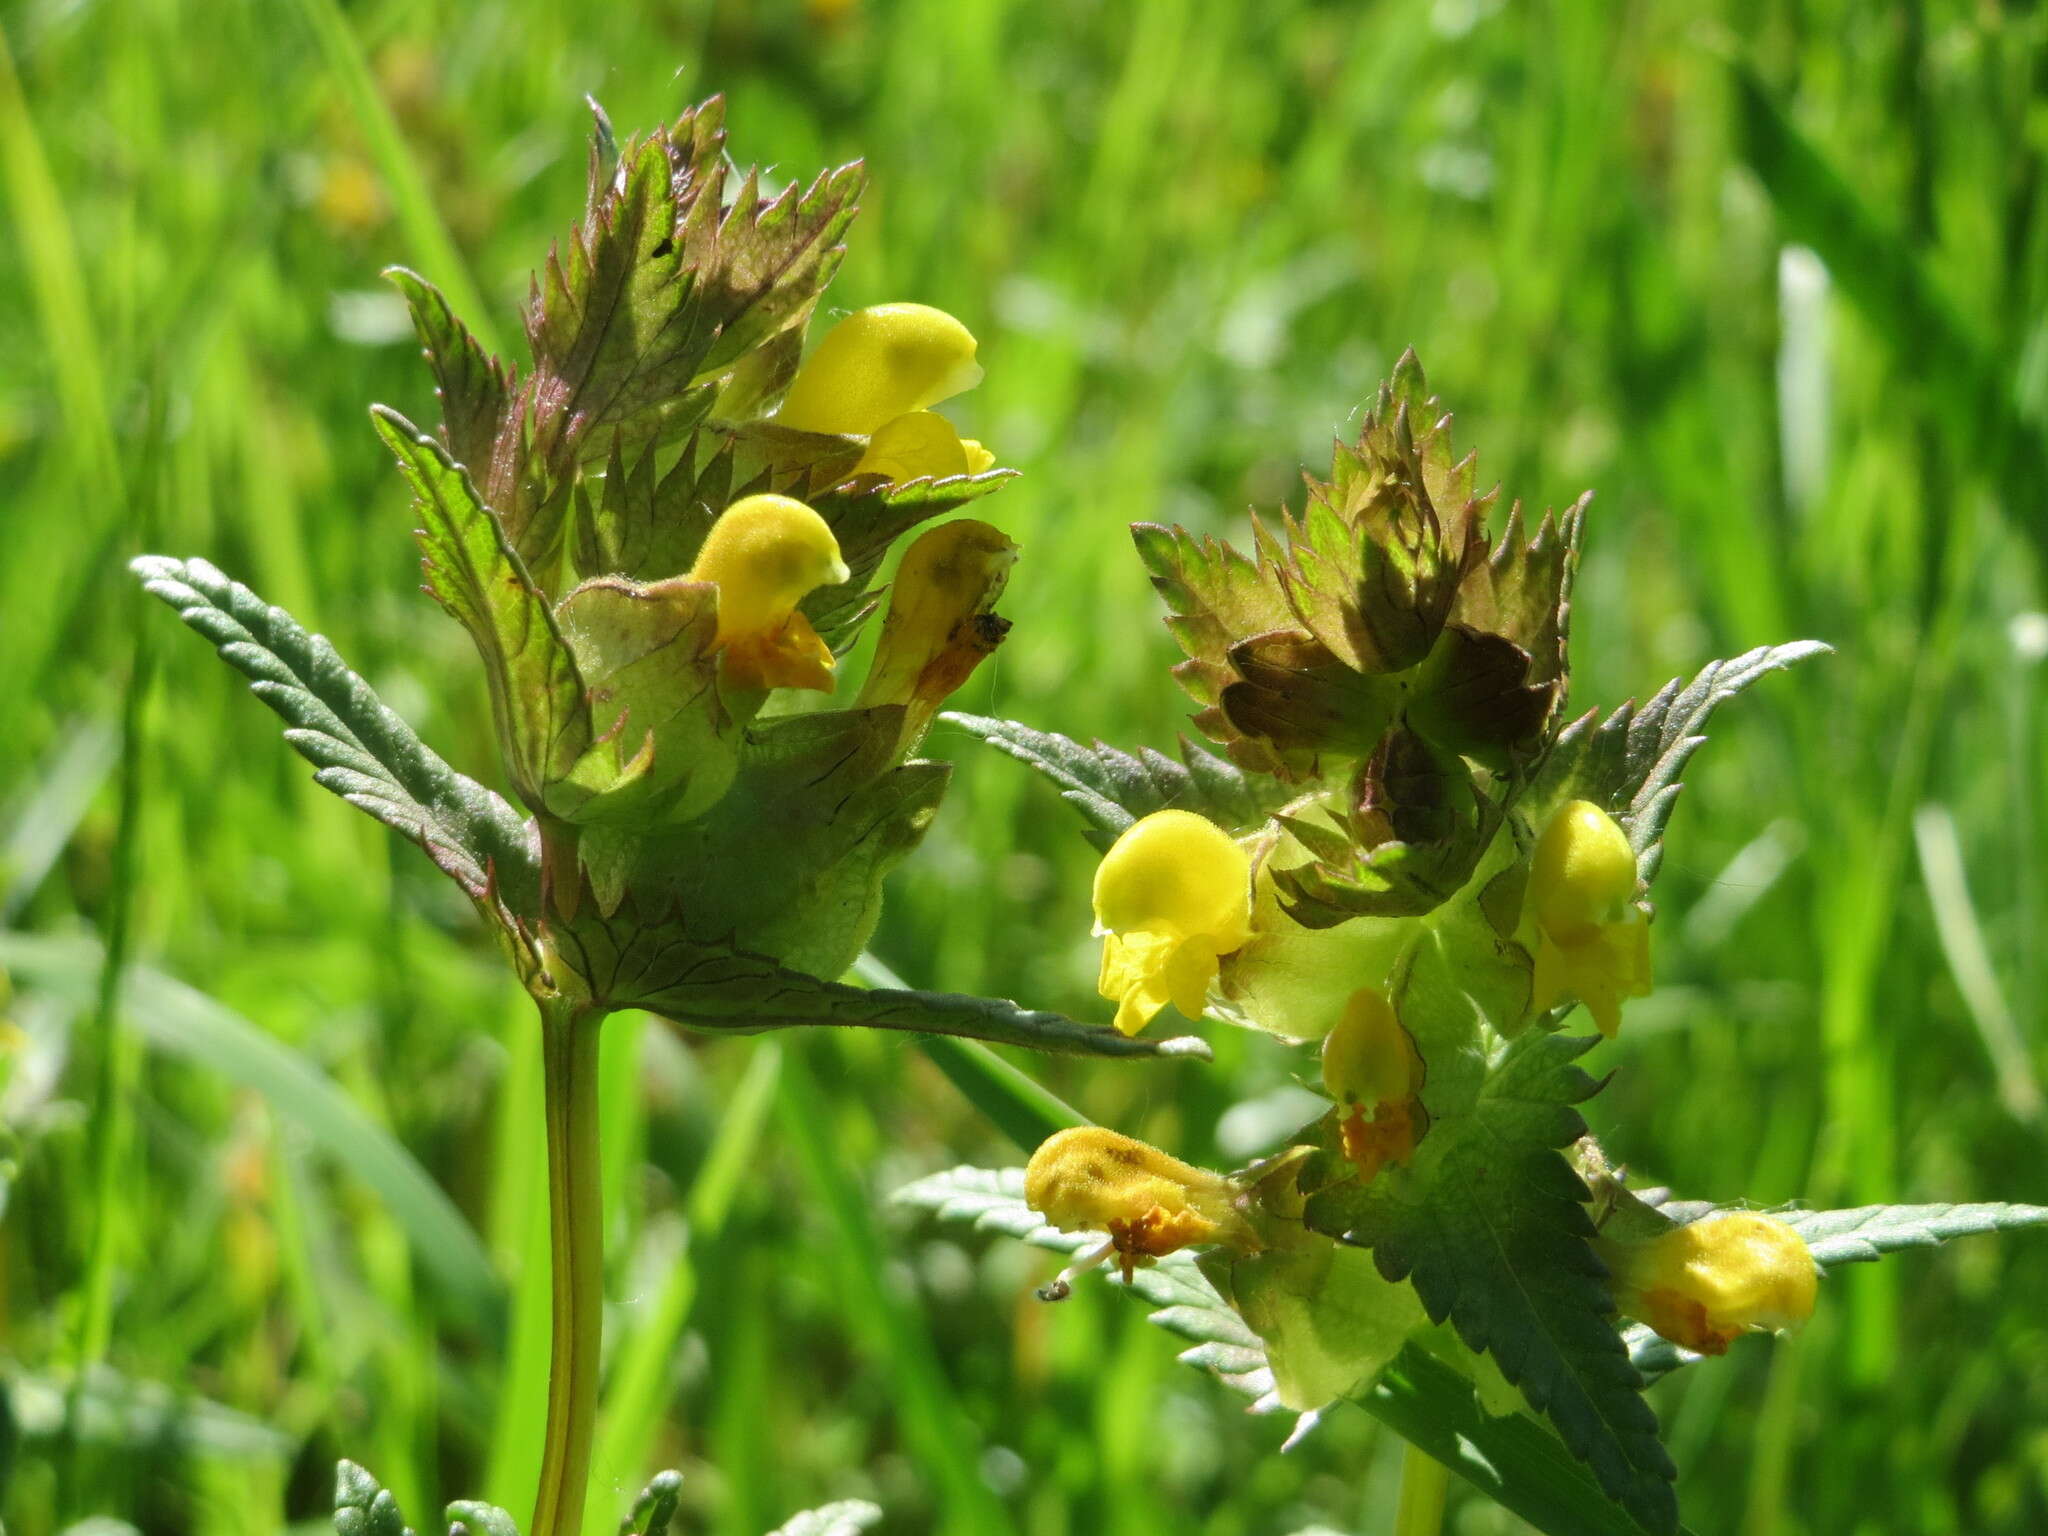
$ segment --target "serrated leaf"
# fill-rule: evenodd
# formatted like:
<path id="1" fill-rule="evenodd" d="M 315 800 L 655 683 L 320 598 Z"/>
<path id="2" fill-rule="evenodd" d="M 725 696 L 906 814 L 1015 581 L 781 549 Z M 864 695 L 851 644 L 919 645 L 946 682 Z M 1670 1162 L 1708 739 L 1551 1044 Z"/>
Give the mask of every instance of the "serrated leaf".
<path id="1" fill-rule="evenodd" d="M 1358 1402 L 1361 1406 L 1548 1536 L 1646 1536 L 1644 1527 L 1603 1497 L 1595 1480 L 1547 1427 L 1524 1415 L 1493 1417 L 1478 1405 L 1470 1380 L 1422 1348 L 1411 1343 Z M 1179 1358 L 1253 1400 L 1252 1412 L 1281 1411 L 1262 1344 L 1183 1251 L 1138 1271 L 1128 1287 L 1105 1271 L 1104 1282 L 1150 1305 L 1150 1322 L 1190 1343 Z M 897 1192 L 895 1199 L 948 1221 L 1011 1237 L 1070 1257 L 1098 1244 L 1096 1234 L 1055 1231 L 1024 1203 L 1022 1169 L 991 1170 L 963 1167 L 925 1177 Z"/>
<path id="2" fill-rule="evenodd" d="M 448 1504 L 444 1511 L 450 1536 L 521 1536 L 517 1522 L 506 1510 L 482 1501 L 472 1500 L 457 1500 Z"/>
<path id="3" fill-rule="evenodd" d="M 341 1460 L 336 1468 L 336 1487 L 333 1519 L 337 1536 L 414 1536 L 406 1524 L 393 1495 L 382 1487 L 365 1469 L 348 1460 Z"/>
<path id="4" fill-rule="evenodd" d="M 1679 776 L 1705 739 L 1703 728 L 1714 710 L 1764 676 L 1812 656 L 1830 653 L 1832 648 L 1815 640 L 1754 649 L 1731 659 L 1709 663 L 1688 683 L 1672 680 L 1641 708 L 1626 703 L 1601 720 L 1592 712 L 1571 723 L 1559 735 L 1522 805 L 1539 825 L 1557 805 L 1568 799 L 1588 799 L 1615 815 L 1629 835 L 1643 881 L 1652 882 L 1661 864 L 1663 831 L 1682 785 Z"/>
<path id="5" fill-rule="evenodd" d="M 1596 1038 L 1528 1034 L 1509 1046 L 1491 1070 L 1470 1115 L 1444 1117 L 1431 1127 L 1410 1170 L 1390 1170 L 1368 1186 L 1346 1183 L 1311 1197 L 1305 1218 L 1310 1227 L 1370 1248 L 1387 1279 L 1411 1279 L 1433 1321 L 1450 1321 L 1469 1348 L 1491 1354 L 1503 1373 L 1556 1426 L 1566 1445 L 1588 1463 L 1606 1492 L 1651 1531 L 1676 1529 L 1675 1470 L 1657 1437 L 1657 1423 L 1612 1321 L 1613 1303 L 1589 1240 L 1594 1230 L 1583 1208 L 1587 1189 L 1559 1151 L 1585 1133 L 1575 1107 L 1598 1086 L 1574 1062 Z"/>
<path id="6" fill-rule="evenodd" d="M 1210 1059 L 1209 1047 L 1197 1037 L 1130 1038 L 1109 1027 L 1083 1024 L 1055 1013 L 1025 1009 L 1010 1000 L 899 989 L 865 989 L 823 979 L 724 944 L 691 942 L 672 923 L 642 924 L 629 903 L 609 919 L 586 908 L 574 921 L 550 930 L 560 951 L 608 1008 L 644 1008 L 688 1028 L 724 1033 L 752 1033 L 781 1028 L 837 1026 L 956 1036 L 1054 1053 L 1120 1057 L 1159 1056 Z"/>
<path id="7" fill-rule="evenodd" d="M 471 479 L 442 446 L 386 407 L 372 408 L 377 431 L 397 458 L 426 525 L 420 534 L 432 594 L 469 631 L 483 659 L 502 751 L 516 790 L 530 809 L 542 809 L 547 785 L 574 766 L 591 744 L 594 734 L 584 683 L 551 611 L 497 519 L 482 502 Z"/>
<path id="8" fill-rule="evenodd" d="M 879 1506 L 864 1500 L 848 1499 L 797 1513 L 768 1536 L 856 1536 L 881 1522 L 883 1512 Z"/>
<path id="9" fill-rule="evenodd" d="M 569 421 L 568 436 L 588 442 L 600 434 L 621 434 L 635 445 L 669 432 L 668 413 L 697 386 L 710 384 L 749 350 L 805 321 L 844 253 L 838 241 L 853 217 L 864 176 L 858 164 L 843 166 L 764 201 L 757 172 L 749 171 L 728 199 L 722 100 L 715 98 L 689 111 L 672 127 L 621 147 L 618 169 L 579 229 L 551 258 L 529 309 L 528 326 L 542 402 Z"/>
<path id="10" fill-rule="evenodd" d="M 655 1475 L 636 1497 L 629 1516 L 620 1525 L 620 1536 L 665 1536 L 677 1512 L 683 1479 L 681 1473 L 673 1470 L 666 1470 Z"/>
<path id="11" fill-rule="evenodd" d="M 454 314 L 440 290 L 413 271 L 395 265 L 383 272 L 406 299 L 416 333 L 436 381 L 441 410 L 443 439 L 456 462 L 468 467 L 479 482 L 487 480 L 495 441 L 510 401 L 512 380 L 506 365 L 490 355 Z"/>
<path id="12" fill-rule="evenodd" d="M 1057 733 L 1039 731 L 1019 723 L 949 711 L 940 717 L 943 722 L 958 726 L 1050 778 L 1093 827 L 1089 840 L 1104 849 L 1138 818 L 1171 807 L 1201 814 L 1233 833 L 1242 833 L 1260 824 L 1280 798 L 1274 785 L 1249 778 L 1240 768 L 1183 737 L 1179 738 L 1180 762 L 1146 747 L 1134 755 L 1100 742 L 1088 747 Z"/>
<path id="13" fill-rule="evenodd" d="M 252 679 L 252 691 L 287 722 L 286 740 L 316 767 L 315 781 L 415 843 L 479 904 L 509 904 L 510 911 L 531 911 L 537 899 L 539 849 L 530 826 L 498 795 L 454 770 L 427 747 L 336 654 L 331 645 L 205 562 L 144 555 L 130 564 L 149 592 L 177 610 L 181 619 L 212 642 L 226 661 Z"/>

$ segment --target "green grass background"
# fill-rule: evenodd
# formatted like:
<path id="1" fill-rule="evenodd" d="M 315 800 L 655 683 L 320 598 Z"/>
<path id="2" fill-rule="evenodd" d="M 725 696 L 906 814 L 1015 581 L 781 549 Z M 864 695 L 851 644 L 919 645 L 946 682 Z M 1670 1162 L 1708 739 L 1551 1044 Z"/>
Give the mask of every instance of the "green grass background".
<path id="1" fill-rule="evenodd" d="M 205 556 L 322 631 L 459 767 L 493 778 L 486 701 L 463 636 L 419 596 L 404 495 L 364 416 L 372 399 L 430 414 L 430 385 L 377 270 L 415 264 L 511 338 L 529 271 L 581 205 L 586 91 L 626 130 L 724 90 L 737 154 L 795 176 L 862 154 L 875 174 L 832 304 L 917 298 L 958 312 L 981 337 L 988 378 L 955 415 L 1026 474 L 987 508 L 1025 547 L 1006 605 L 1018 628 L 959 702 L 1126 745 L 1167 745 L 1185 712 L 1125 522 L 1164 518 L 1223 533 L 1285 497 L 1410 342 L 1491 476 L 1539 507 L 1598 488 L 1573 637 L 1577 700 L 1607 705 L 1747 646 L 1811 634 L 1840 650 L 1735 705 L 1692 771 L 1658 891 L 1658 995 L 1632 1007 L 1591 1120 L 1640 1176 L 1721 1200 L 2048 1199 L 2039 1075 L 2048 1005 L 2043 423 L 2048 406 L 2048 17 L 1994 0 L 1896 4 L 897 0 L 841 4 L 12 0 L 0 5 L 0 940 L 9 947 L 0 1328 L 7 1529 L 38 1536 L 90 1515 L 223 1536 L 321 1520 L 337 1454 L 368 1462 L 424 1523 L 440 1498 L 482 1494 L 526 1513 L 546 1352 L 538 1088 L 532 1021 L 466 909 L 421 859 L 318 789 L 236 677 L 135 589 L 121 562 L 144 548 Z M 1057 1310 L 1029 1300 L 1049 1260 L 903 1220 L 885 1196 L 920 1172 L 1017 1156 L 915 1049 L 882 1037 L 685 1040 L 622 1018 L 606 1043 L 611 1362 L 596 1514 L 659 1464 L 683 1467 L 687 1529 L 749 1536 L 826 1497 L 874 1496 L 905 1532 L 1379 1532 L 1390 1521 L 1400 1447 L 1354 1410 L 1293 1451 L 1102 1287 Z M 2048 1527 L 2048 1241 L 2024 1233 L 1840 1273 L 1798 1341 L 1749 1344 L 1655 1392 L 1700 1532 L 2035 1532 Z M 1023 769 L 942 728 L 957 785 L 926 847 L 899 876 L 875 952 L 916 984 L 997 992 L 1098 1017 L 1078 823 Z M 1225 1167 L 1285 1133 L 1297 1058 L 1215 1026 L 1216 1066 L 1025 1062 L 1094 1117 Z M 1454 1491 L 1451 1530 L 1510 1531 L 1515 1521 Z M 109 1005 L 106 947 L 150 970 Z"/>

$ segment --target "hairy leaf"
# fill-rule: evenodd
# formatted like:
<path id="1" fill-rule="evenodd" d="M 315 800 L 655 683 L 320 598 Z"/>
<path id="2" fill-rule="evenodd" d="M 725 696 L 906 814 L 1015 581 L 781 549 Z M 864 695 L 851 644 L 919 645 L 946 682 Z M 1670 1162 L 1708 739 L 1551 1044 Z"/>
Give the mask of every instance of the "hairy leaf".
<path id="1" fill-rule="evenodd" d="M 405 1523 L 394 1496 L 361 1466 L 344 1459 L 337 1464 L 334 1509 L 334 1524 L 338 1536 L 415 1536 Z"/>
<path id="2" fill-rule="evenodd" d="M 383 273 L 404 295 L 425 356 L 435 376 L 442 417 L 443 439 L 456 462 L 470 468 L 474 478 L 483 479 L 490 468 L 494 443 L 510 399 L 512 381 L 505 365 L 489 355 L 453 312 L 440 290 L 407 268 L 393 266 Z"/>
<path id="3" fill-rule="evenodd" d="M 1469 1379 L 1418 1345 L 1410 1344 L 1357 1403 L 1547 1536 L 1648 1536 L 1643 1526 L 1603 1497 L 1597 1483 L 1548 1428 L 1523 1414 L 1496 1417 L 1482 1410 Z M 1149 1320 L 1189 1344 L 1179 1358 L 1253 1400 L 1253 1412 L 1281 1412 L 1263 1345 L 1184 1252 L 1137 1271 L 1128 1288 L 1105 1272 L 1106 1283 L 1127 1291 L 1153 1308 Z M 1023 1200 L 1023 1171 L 963 1167 L 929 1176 L 898 1191 L 895 1199 L 945 1220 L 1003 1234 L 1070 1257 L 1098 1244 L 1096 1234 L 1060 1232 L 1047 1226 Z M 1312 1426 L 1316 1415 L 1303 1415 L 1295 1434 Z"/>
<path id="4" fill-rule="evenodd" d="M 1653 881 L 1662 861 L 1662 834 L 1682 785 L 1679 775 L 1706 738 L 1702 732 L 1713 710 L 1764 676 L 1812 656 L 1832 651 L 1822 642 L 1804 641 L 1752 650 L 1732 659 L 1710 663 L 1687 684 L 1674 679 L 1641 708 L 1626 703 L 1601 720 L 1591 711 L 1561 732 L 1522 805 L 1539 824 L 1555 806 L 1568 799 L 1588 799 L 1614 814 L 1629 834 L 1643 880 Z"/>
<path id="5" fill-rule="evenodd" d="M 1130 1038 L 1109 1027 L 1083 1024 L 1054 1013 L 1024 1009 L 1012 1001 L 956 994 L 890 989 L 865 989 L 825 980 L 730 946 L 689 941 L 674 924 L 645 925 L 637 921 L 630 904 L 608 919 L 587 908 L 574 921 L 551 930 L 561 953 L 587 981 L 598 999 L 612 1008 L 643 1008 L 691 1029 L 730 1033 L 813 1026 L 847 1026 L 962 1037 L 1062 1054 L 1209 1058 L 1209 1047 L 1197 1037 Z"/>
<path id="6" fill-rule="evenodd" d="M 838 1501 L 796 1514 L 769 1536 L 857 1536 L 882 1521 L 883 1512 L 879 1506 L 864 1500 L 851 1499 Z"/>
<path id="7" fill-rule="evenodd" d="M 595 733 L 577 664 L 547 604 L 495 516 L 483 504 L 470 477 L 437 442 L 385 407 L 372 412 L 378 432 L 397 458 L 427 525 L 420 533 L 431 594 L 468 629 L 483 660 L 504 757 L 518 793 L 530 808 L 541 809 L 547 785 L 570 769 L 590 746 Z"/>
<path id="8" fill-rule="evenodd" d="M 251 678 L 252 691 L 287 722 L 286 740 L 316 767 L 315 781 L 416 843 L 479 904 L 508 903 L 512 911 L 532 910 L 536 900 L 539 850 L 531 828 L 504 799 L 449 767 L 338 657 L 331 645 L 205 562 L 144 555 L 130 564 L 149 592 L 176 609 L 183 621 L 215 644 L 224 659 Z"/>
<path id="9" fill-rule="evenodd" d="M 1576 1105 L 1597 1086 L 1574 1062 L 1596 1038 L 1528 1034 L 1509 1046 L 1491 1070 L 1472 1112 L 1433 1124 L 1410 1170 L 1390 1170 L 1368 1186 L 1349 1181 L 1311 1197 L 1305 1219 L 1311 1227 L 1370 1248 L 1387 1279 L 1411 1278 L 1432 1320 L 1451 1322 L 1469 1348 L 1492 1355 L 1503 1375 L 1554 1423 L 1566 1445 L 1589 1464 L 1604 1490 L 1650 1530 L 1676 1529 L 1675 1470 L 1657 1437 L 1657 1419 L 1641 1395 L 1642 1382 L 1615 1330 L 1604 1270 L 1591 1249 L 1586 1187 L 1559 1151 L 1585 1133 Z"/>
<path id="10" fill-rule="evenodd" d="M 1088 747 L 1057 733 L 1041 731 L 1013 722 L 948 711 L 941 720 L 960 727 L 1047 776 L 1091 824 L 1090 840 L 1104 849 L 1136 819 L 1170 807 L 1202 814 L 1232 833 L 1242 833 L 1260 824 L 1279 798 L 1270 781 L 1250 779 L 1241 769 L 1183 737 L 1179 738 L 1181 762 L 1144 747 L 1135 756 L 1100 742 Z"/>

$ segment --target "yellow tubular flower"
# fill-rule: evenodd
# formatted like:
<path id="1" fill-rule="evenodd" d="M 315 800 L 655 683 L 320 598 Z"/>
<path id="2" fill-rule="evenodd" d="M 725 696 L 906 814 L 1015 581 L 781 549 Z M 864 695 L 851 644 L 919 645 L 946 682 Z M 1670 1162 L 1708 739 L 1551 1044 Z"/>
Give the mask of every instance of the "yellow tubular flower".
<path id="1" fill-rule="evenodd" d="M 1122 834 L 1098 867 L 1092 890 L 1098 933 L 1105 935 L 1099 982 L 1100 995 L 1119 1004 L 1115 1026 L 1127 1036 L 1137 1033 L 1170 1001 L 1192 1019 L 1205 1009 L 1207 991 L 1218 975 L 1219 959 L 1250 940 L 1250 864 L 1245 852 L 1213 823 L 1186 811 L 1166 810 L 1140 819 Z"/>
<path id="2" fill-rule="evenodd" d="M 830 528 L 814 510 L 793 498 L 766 494 L 746 497 L 728 507 L 711 528 L 689 574 L 689 580 L 715 583 L 720 591 L 716 645 L 724 651 L 724 677 L 735 687 L 756 690 L 796 686 L 829 692 L 833 686 L 832 653 L 796 606 L 813 589 L 846 581 L 850 575 Z"/>
<path id="3" fill-rule="evenodd" d="M 1640 1243 L 1599 1242 L 1598 1247 L 1613 1273 L 1618 1307 L 1667 1339 L 1700 1353 L 1720 1355 L 1739 1334 L 1750 1330 L 1787 1331 L 1809 1320 L 1816 1302 L 1819 1271 L 1802 1237 L 1786 1223 L 1758 1213 L 1736 1211 L 1713 1214 Z"/>
<path id="4" fill-rule="evenodd" d="M 1061 1130 L 1039 1146 L 1025 1171 L 1025 1202 L 1060 1231 L 1106 1231 L 1110 1242 L 1062 1274 L 1048 1292 L 1061 1297 L 1071 1276 L 1114 1254 L 1128 1283 L 1135 1269 L 1189 1245 L 1221 1243 L 1254 1250 L 1260 1245 L 1236 1205 L 1241 1191 L 1228 1178 L 1188 1165 L 1141 1141 L 1097 1126 Z"/>
<path id="5" fill-rule="evenodd" d="M 905 413 L 918 412 L 978 384 L 983 372 L 975 360 L 977 341 L 957 319 L 929 306 L 899 302 L 857 311 L 835 325 L 802 364 L 775 419 L 781 425 L 806 431 L 850 435 L 870 435 Z"/>
<path id="6" fill-rule="evenodd" d="M 892 419 L 874 432 L 853 475 L 880 474 L 895 484 L 925 478 L 937 479 L 967 475 L 970 471 L 969 456 L 962 440 L 946 418 L 930 411 L 912 411 Z"/>
<path id="7" fill-rule="evenodd" d="M 1384 995 L 1375 988 L 1362 988 L 1353 994 L 1340 1021 L 1324 1039 L 1321 1060 L 1325 1089 L 1346 1111 L 1340 1122 L 1341 1148 L 1368 1183 L 1387 1162 L 1406 1166 L 1427 1124 L 1417 1097 L 1424 1082 L 1424 1067 L 1411 1039 Z"/>
<path id="8" fill-rule="evenodd" d="M 1532 1008 L 1539 1015 L 1572 998 L 1584 1003 L 1603 1035 L 1612 1039 L 1619 1027 L 1623 999 L 1646 995 L 1651 987 L 1647 917 L 1634 903 L 1637 881 L 1636 859 L 1625 835 L 1607 812 L 1581 799 L 1560 807 L 1541 833 L 1534 852 L 1523 909 L 1524 939 L 1535 955 Z"/>
<path id="9" fill-rule="evenodd" d="M 1000 642 L 1010 626 L 992 612 L 1017 556 L 1017 546 L 995 527 L 972 519 L 962 519 L 927 530 L 907 550 L 898 568 L 875 657 L 857 702 L 862 708 L 895 703 L 907 706 L 903 741 L 907 749 L 921 739 L 940 705 Z"/>

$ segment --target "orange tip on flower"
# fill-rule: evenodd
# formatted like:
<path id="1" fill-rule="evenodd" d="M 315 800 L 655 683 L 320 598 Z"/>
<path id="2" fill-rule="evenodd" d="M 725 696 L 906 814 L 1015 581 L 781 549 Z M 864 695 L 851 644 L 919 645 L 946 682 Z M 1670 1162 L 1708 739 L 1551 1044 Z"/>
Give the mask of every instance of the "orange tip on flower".
<path id="1" fill-rule="evenodd" d="M 1148 1144 L 1110 1130 L 1091 1126 L 1061 1130 L 1040 1145 L 1025 1168 L 1025 1202 L 1060 1231 L 1106 1231 L 1110 1242 L 1056 1280 L 1050 1290 L 1060 1295 L 1073 1274 L 1115 1254 L 1127 1282 L 1135 1269 L 1189 1245 L 1219 1243 L 1256 1248 L 1256 1240 L 1237 1208 L 1238 1188 L 1228 1178 L 1185 1163 Z"/>
<path id="2" fill-rule="evenodd" d="M 1819 1270 L 1803 1238 L 1787 1223 L 1757 1212 L 1731 1211 L 1709 1215 L 1640 1243 L 1602 1242 L 1599 1246 L 1615 1277 L 1617 1306 L 1675 1343 L 1704 1354 L 1722 1354 L 1742 1332 L 1756 1330 L 1780 1332 L 1797 1328 L 1811 1317 L 1817 1298 Z"/>
<path id="3" fill-rule="evenodd" d="M 831 652 L 796 606 L 814 588 L 846 581 L 851 577 L 830 527 L 812 508 L 789 497 L 763 494 L 746 497 L 728 507 L 711 528 L 689 574 L 689 580 L 716 584 L 719 594 L 717 646 L 724 650 L 724 675 L 734 686 L 754 690 L 785 686 L 830 691 L 834 683 Z"/>

